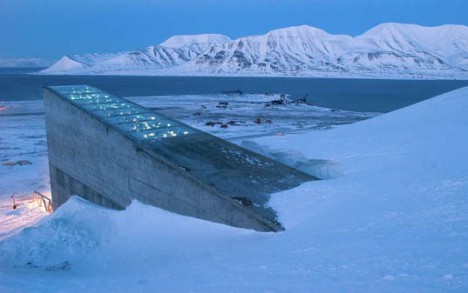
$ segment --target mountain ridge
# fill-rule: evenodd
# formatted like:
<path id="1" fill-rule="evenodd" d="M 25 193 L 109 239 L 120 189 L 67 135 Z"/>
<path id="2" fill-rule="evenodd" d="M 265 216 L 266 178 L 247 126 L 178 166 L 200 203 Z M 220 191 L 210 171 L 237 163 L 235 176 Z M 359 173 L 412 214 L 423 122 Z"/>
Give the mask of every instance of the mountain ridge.
<path id="1" fill-rule="evenodd" d="M 272 30 L 263 35 L 246 36 L 232 40 L 226 36 L 218 34 L 187 35 L 173 36 L 160 44 L 139 50 L 112 54 L 92 54 L 65 56 L 50 67 L 40 72 L 40 74 L 162 75 L 186 75 L 281 76 L 338 77 L 399 78 L 423 78 L 468 79 L 468 27 L 461 25 L 445 25 L 433 27 L 426 27 L 412 24 L 384 23 L 372 28 L 360 35 L 352 36 L 341 34 L 331 34 L 321 29 L 306 25 L 296 26 Z"/>

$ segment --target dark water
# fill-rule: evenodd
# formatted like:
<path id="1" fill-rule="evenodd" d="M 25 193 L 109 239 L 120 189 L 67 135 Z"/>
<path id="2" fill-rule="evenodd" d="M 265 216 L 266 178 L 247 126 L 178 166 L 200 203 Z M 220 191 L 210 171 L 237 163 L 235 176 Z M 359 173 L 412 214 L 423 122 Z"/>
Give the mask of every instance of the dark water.
<path id="1" fill-rule="evenodd" d="M 0 101 L 13 100 L 36 100 L 42 98 L 42 88 L 47 85 L 85 84 L 92 85 L 120 96 L 176 95 L 193 94 L 215 94 L 230 91 L 241 91 L 245 93 L 282 93 L 289 94 L 296 98 L 306 97 L 310 103 L 324 107 L 360 111 L 388 112 L 423 100 L 448 91 L 468 85 L 468 81 L 448 80 L 432 80 L 428 81 L 414 80 L 380 80 L 358 79 L 340 79 L 241 77 L 151 77 L 129 76 L 45 76 L 26 74 L 38 70 L 33 68 L 22 69 L 0 68 Z"/>

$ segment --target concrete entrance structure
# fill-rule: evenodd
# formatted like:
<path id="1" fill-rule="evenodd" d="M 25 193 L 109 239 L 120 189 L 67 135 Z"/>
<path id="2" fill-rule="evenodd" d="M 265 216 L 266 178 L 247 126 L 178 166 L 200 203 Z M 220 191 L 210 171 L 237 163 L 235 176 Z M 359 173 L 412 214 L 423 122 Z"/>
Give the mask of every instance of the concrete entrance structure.
<path id="1" fill-rule="evenodd" d="M 291 188 L 316 178 L 216 137 L 164 116 L 126 100 L 86 85 L 72 86 L 57 86 L 45 88 L 45 107 L 51 184 L 53 204 L 56 209 L 72 195 L 77 195 L 104 206 L 123 210 L 134 199 L 177 213 L 235 226 L 263 231 L 277 231 L 282 229 L 274 210 L 267 206 L 271 193 Z"/>

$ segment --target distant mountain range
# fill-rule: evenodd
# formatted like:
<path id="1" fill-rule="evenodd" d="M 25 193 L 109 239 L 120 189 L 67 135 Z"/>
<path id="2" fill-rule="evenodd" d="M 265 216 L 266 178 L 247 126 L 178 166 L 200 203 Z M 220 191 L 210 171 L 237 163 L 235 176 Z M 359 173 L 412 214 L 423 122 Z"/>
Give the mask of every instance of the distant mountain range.
<path id="1" fill-rule="evenodd" d="M 332 77 L 454 79 L 468 79 L 468 27 L 461 25 L 445 25 L 434 27 L 425 27 L 409 24 L 386 23 L 377 26 L 359 36 L 337 35 L 330 34 L 320 29 L 308 26 L 290 27 L 271 31 L 264 35 L 242 37 L 234 40 L 224 35 L 214 34 L 175 36 L 156 46 L 151 46 L 141 50 L 109 54 L 92 54 L 65 56 L 39 74 L 134 75 L 215 75 L 246 76 L 287 76 Z"/>
<path id="2" fill-rule="evenodd" d="M 0 67 L 46 67 L 48 63 L 44 60 L 39 58 L 10 58 L 6 59 L 0 57 Z"/>

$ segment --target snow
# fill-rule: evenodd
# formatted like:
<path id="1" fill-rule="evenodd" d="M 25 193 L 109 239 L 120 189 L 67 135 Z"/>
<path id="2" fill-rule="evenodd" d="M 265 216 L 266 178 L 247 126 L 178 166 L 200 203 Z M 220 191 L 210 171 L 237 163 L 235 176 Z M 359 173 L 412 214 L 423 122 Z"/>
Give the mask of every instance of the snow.
<path id="1" fill-rule="evenodd" d="M 305 25 L 274 30 L 262 35 L 242 37 L 234 40 L 222 35 L 211 34 L 174 36 L 158 46 L 152 46 L 140 51 L 117 53 L 119 62 L 111 62 L 100 55 L 90 55 L 72 56 L 77 60 L 87 59 L 89 63 L 86 68 L 73 68 L 67 69 L 68 63 L 62 65 L 58 63 L 40 73 L 45 74 L 90 74 L 113 75 L 156 75 L 253 76 L 277 76 L 367 78 L 434 79 L 468 79 L 468 73 L 468 27 L 461 25 L 445 25 L 434 27 L 426 27 L 410 24 L 386 23 L 377 26 L 357 37 L 330 34 L 320 29 Z"/>
<path id="2" fill-rule="evenodd" d="M 160 46 L 150 46 L 144 49 L 114 54 L 90 54 L 69 56 L 65 56 L 51 66 L 45 69 L 39 73 L 44 74 L 126 74 L 131 71 L 139 71 L 150 72 L 180 65 L 195 57 L 211 47 L 230 41 L 228 37 L 222 35 L 212 34 L 204 35 L 182 36 L 175 36 L 162 43 Z"/>
<path id="3" fill-rule="evenodd" d="M 411 56 L 420 56 L 422 52 L 430 53 L 434 57 L 439 58 L 445 62 L 456 65 L 456 66 L 465 70 L 467 69 L 465 62 L 467 56 L 468 40 L 468 27 L 461 25 L 443 25 L 435 27 L 425 27 L 417 25 L 390 23 L 386 23 L 377 26 L 357 38 L 359 40 L 371 45 L 377 45 L 376 50 L 383 48 L 389 51 L 396 50 Z M 433 64 L 428 65 L 433 67 Z"/>
<path id="4" fill-rule="evenodd" d="M 4 198 L 8 199 L 12 193 L 16 193 L 20 197 L 31 195 L 34 190 L 46 192 L 50 190 L 48 184 L 47 153 L 47 146 L 42 101 L 29 101 L 27 102 L 1 102 L 0 105 L 4 107 L 0 114 L 0 201 Z M 10 161 L 16 162 L 20 160 L 28 160 L 33 164 L 20 166 L 4 166 L 3 163 Z"/>
<path id="5" fill-rule="evenodd" d="M 15 197 L 15 203 L 18 207 L 13 210 L 13 200 L 9 201 L 3 200 L 0 205 L 0 241 L 8 238 L 25 228 L 31 226 L 32 223 L 36 223 L 42 218 L 46 216 L 47 214 L 43 206 L 38 200 L 34 200 L 33 197 L 23 198 Z"/>
<path id="6" fill-rule="evenodd" d="M 47 215 L 44 208 L 37 202 L 33 202 L 33 191 L 38 191 L 48 195 L 50 190 L 47 163 L 47 150 L 42 101 L 29 101 L 27 102 L 0 102 L 0 110 L 0 162 L 0 240 L 7 238 L 24 228 L 30 226 Z M 32 164 L 8 166 L 3 164 L 9 162 L 17 162 L 21 160 L 26 160 Z M 13 211 L 10 195 L 14 195 L 18 208 Z"/>
<path id="7" fill-rule="evenodd" d="M 28 228 L 0 242 L 0 292 L 11 292 L 285 292 L 466 292 L 468 285 L 468 201 L 468 135 L 468 86 L 400 110 L 359 122 L 322 131 L 309 131 L 244 139 L 243 144 L 254 146 L 264 152 L 298 162 L 317 159 L 331 161 L 340 172 L 330 173 L 331 179 L 306 183 L 296 188 L 273 195 L 272 205 L 277 211 L 286 231 L 278 233 L 263 233 L 235 228 L 177 215 L 135 202 L 125 211 L 108 210 L 74 197 L 50 216 L 43 219 L 33 227 Z"/>
<path id="8" fill-rule="evenodd" d="M 253 137 L 265 135 L 281 135 L 285 133 L 302 132 L 313 129 L 326 129 L 336 125 L 351 123 L 377 115 L 379 113 L 366 113 L 323 108 L 293 101 L 278 94 L 267 94 L 263 95 L 253 94 L 219 94 L 215 95 L 186 95 L 174 97 L 170 96 L 130 97 L 129 99 L 146 107 L 151 108 L 158 112 L 186 123 L 201 130 L 232 141 L 238 142 L 247 137 Z M 283 104 L 275 105 L 273 101 L 278 102 L 283 100 Z M 227 102 L 226 106 L 220 106 L 219 102 Z M 227 128 L 222 128 L 221 124 L 227 124 Z M 215 124 L 208 125 L 211 121 Z"/>
<path id="9" fill-rule="evenodd" d="M 174 48 L 198 46 L 201 44 L 208 46 L 208 47 L 221 45 L 230 42 L 231 40 L 230 38 L 224 35 L 218 34 L 200 34 L 198 35 L 179 35 L 173 36 L 168 39 L 159 45 L 159 46 Z"/>
<path id="10" fill-rule="evenodd" d="M 46 68 L 44 72 L 57 72 L 57 73 L 84 69 L 85 65 L 79 62 L 74 60 L 67 56 L 63 56 L 63 57 L 52 65 L 50 67 Z"/>

